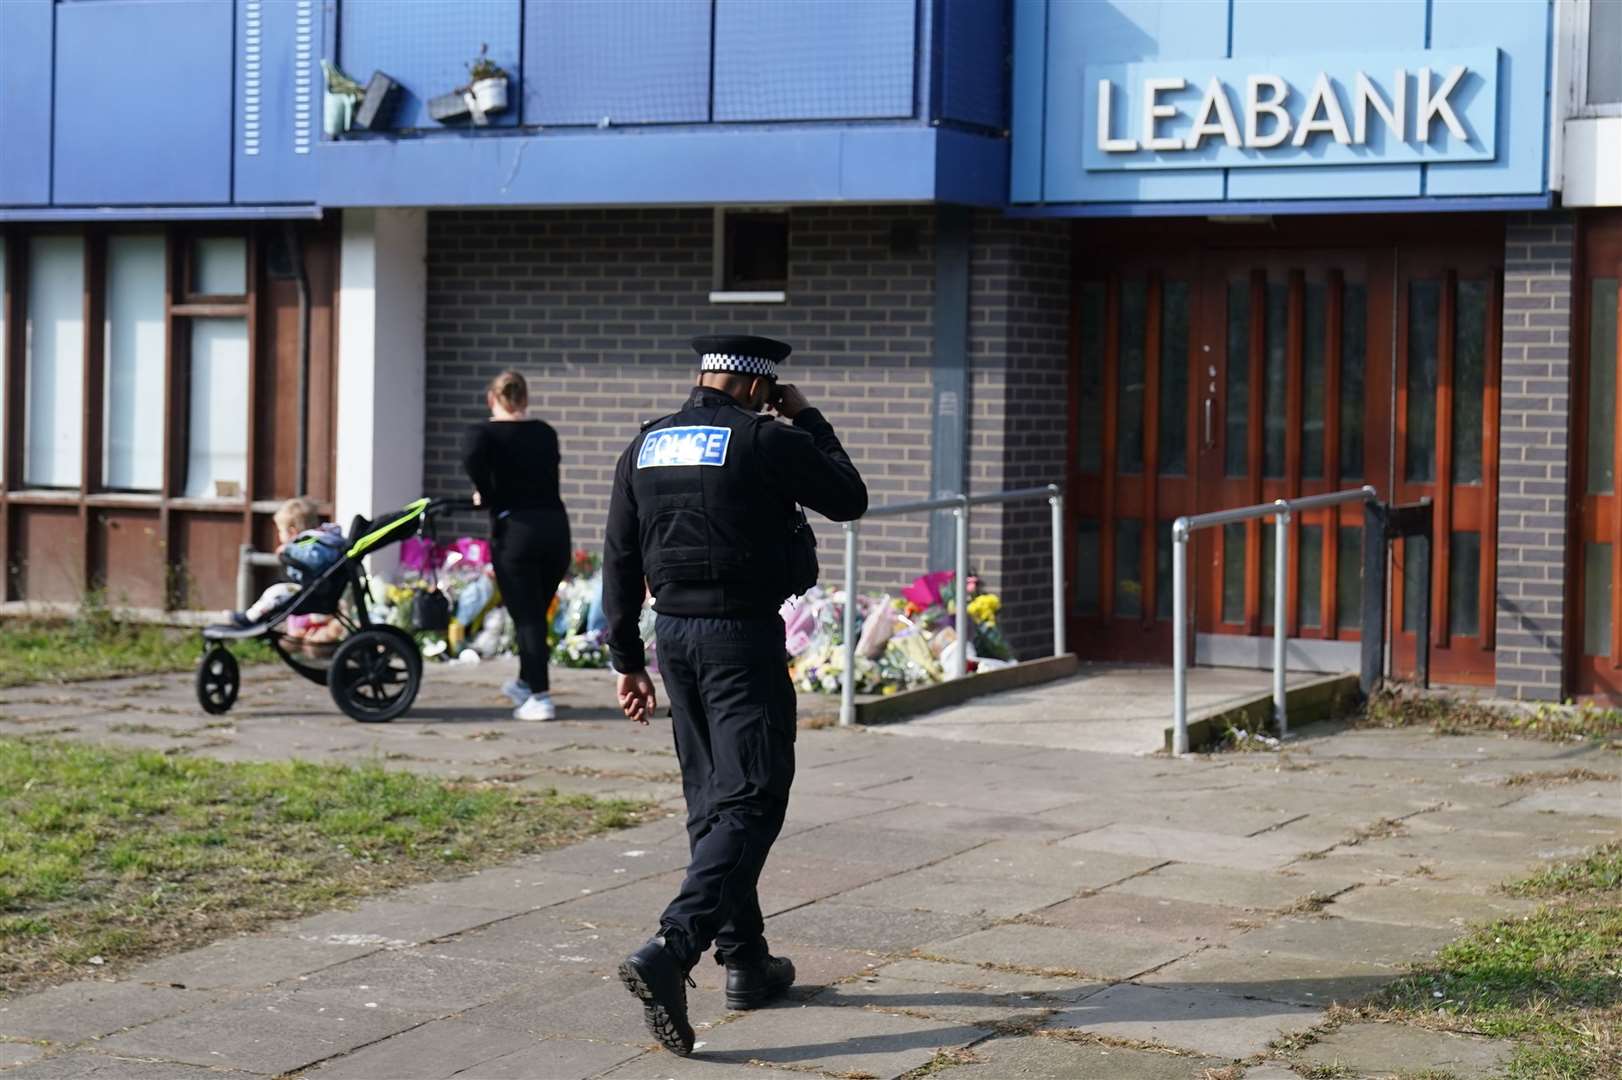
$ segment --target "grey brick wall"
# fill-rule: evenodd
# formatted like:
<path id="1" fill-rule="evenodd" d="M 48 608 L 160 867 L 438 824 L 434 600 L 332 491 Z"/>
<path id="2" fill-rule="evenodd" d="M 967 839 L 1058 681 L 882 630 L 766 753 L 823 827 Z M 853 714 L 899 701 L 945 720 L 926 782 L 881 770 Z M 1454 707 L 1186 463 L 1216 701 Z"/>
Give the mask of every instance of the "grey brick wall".
<path id="1" fill-rule="evenodd" d="M 1566 593 L 1568 549 L 1572 363 L 1571 324 L 1575 248 L 1574 221 L 1569 213 L 1516 215 L 1508 221 L 1505 244 L 1500 447 L 1499 554 L 1496 597 L 1496 685 L 1499 696 L 1528 700 L 1558 700 L 1564 692 Z"/>
<path id="2" fill-rule="evenodd" d="M 565 452 L 564 487 L 577 545 L 600 550 L 613 463 L 642 420 L 676 408 L 691 385 L 695 360 L 685 344 L 696 333 L 737 331 L 780 337 L 797 348 L 786 370 L 828 414 L 868 481 L 874 505 L 929 497 L 933 275 L 932 210 L 927 207 L 835 207 L 792 210 L 788 302 L 778 305 L 711 305 L 712 216 L 708 209 L 433 212 L 429 223 L 426 493 L 441 495 L 465 492 L 458 456 L 462 430 L 485 414 L 482 389 L 495 372 L 514 366 L 530 378 L 534 410 L 558 428 Z M 972 360 L 970 490 L 1045 483 L 1063 474 L 1069 231 L 1063 224 L 1007 221 L 989 213 L 975 216 L 970 343 Z M 1005 627 L 1023 655 L 1041 655 L 1050 645 L 1047 506 L 1043 502 L 1014 510 L 976 509 L 971 560 L 990 585 L 1005 593 Z M 927 567 L 927 517 L 877 520 L 863 527 L 863 589 L 896 590 Z M 818 522 L 825 582 L 838 578 L 842 560 L 842 530 Z M 922 242 L 909 254 L 892 254 L 891 231 L 899 223 L 916 227 Z M 481 519 L 456 522 L 465 532 L 483 532 Z"/>
<path id="3" fill-rule="evenodd" d="M 563 485 L 577 545 L 600 551 L 614 461 L 643 421 L 677 408 L 695 379 L 696 360 L 686 341 L 700 333 L 753 332 L 788 340 L 797 350 L 785 369 L 830 419 L 867 480 L 874 504 L 928 497 L 931 310 L 933 287 L 930 211 L 926 208 L 797 208 L 790 217 L 790 283 L 785 304 L 711 304 L 712 216 L 708 209 L 434 212 L 429 219 L 427 430 L 424 490 L 435 495 L 462 493 L 467 487 L 458 462 L 464 426 L 485 416 L 482 388 L 501 369 L 515 366 L 531 380 L 533 410 L 558 428 L 565 454 Z M 925 519 L 877 521 L 864 530 L 864 588 L 894 588 L 922 570 L 926 554 Z M 825 581 L 833 579 L 842 564 L 840 527 L 818 522 Z M 899 222 L 915 225 L 923 241 L 911 255 L 891 254 L 891 228 Z M 483 532 L 482 520 L 458 522 L 469 532 Z"/>

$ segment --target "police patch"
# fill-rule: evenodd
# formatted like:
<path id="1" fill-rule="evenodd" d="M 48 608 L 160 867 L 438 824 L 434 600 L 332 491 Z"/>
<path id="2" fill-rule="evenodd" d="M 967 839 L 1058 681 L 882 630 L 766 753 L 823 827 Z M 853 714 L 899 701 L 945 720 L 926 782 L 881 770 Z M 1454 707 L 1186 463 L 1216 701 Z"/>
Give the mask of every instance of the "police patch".
<path id="1" fill-rule="evenodd" d="M 725 464 L 732 429 L 718 426 L 689 426 L 662 429 L 648 433 L 644 438 L 637 462 L 637 469 L 680 466 L 721 466 Z"/>

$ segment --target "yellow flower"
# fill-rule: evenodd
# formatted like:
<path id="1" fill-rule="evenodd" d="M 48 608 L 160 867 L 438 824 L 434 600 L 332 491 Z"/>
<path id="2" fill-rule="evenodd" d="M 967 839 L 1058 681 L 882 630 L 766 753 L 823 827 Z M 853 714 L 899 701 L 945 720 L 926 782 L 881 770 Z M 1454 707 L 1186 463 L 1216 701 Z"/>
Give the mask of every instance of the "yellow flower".
<path id="1" fill-rule="evenodd" d="M 1000 609 L 1000 600 L 995 594 L 982 594 L 969 602 L 968 613 L 975 622 L 989 624 L 994 623 L 996 615 Z"/>

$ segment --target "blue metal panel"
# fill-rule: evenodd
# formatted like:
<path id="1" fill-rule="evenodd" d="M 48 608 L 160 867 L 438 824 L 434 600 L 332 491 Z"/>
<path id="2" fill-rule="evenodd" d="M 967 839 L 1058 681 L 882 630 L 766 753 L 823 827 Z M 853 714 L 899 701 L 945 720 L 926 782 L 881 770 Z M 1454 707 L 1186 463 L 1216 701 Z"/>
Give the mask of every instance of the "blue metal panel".
<path id="1" fill-rule="evenodd" d="M 1426 195 L 1487 194 L 1543 191 L 1547 185 L 1546 134 L 1549 111 L 1547 96 L 1551 22 L 1550 7 L 1541 0 L 1431 0 L 1431 47 L 1437 49 L 1492 44 L 1500 49 L 1499 153 L 1491 162 L 1429 166 L 1425 181 Z"/>
<path id="2" fill-rule="evenodd" d="M 1009 13 L 1005 4 L 996 0 L 936 0 L 937 17 L 933 29 L 937 69 L 932 74 L 932 82 L 939 88 L 934 106 L 938 118 L 1000 129 L 1007 127 L 1007 61 Z"/>
<path id="3" fill-rule="evenodd" d="M 324 206 L 603 205 L 819 202 L 934 201 L 945 182 L 936 167 L 941 130 L 918 125 L 763 129 L 723 131 L 590 132 L 469 139 L 348 140 L 322 143 L 317 150 L 321 182 L 319 202 Z M 986 205 L 1002 200 L 1000 163 L 1006 151 L 1002 140 L 950 132 L 960 143 L 938 157 L 977 181 L 954 179 L 953 200 Z"/>
<path id="4" fill-rule="evenodd" d="M 1228 0 L 1205 0 L 1165 3 L 1160 0 L 1099 0 L 1095 2 L 1052 4 L 1049 11 L 1043 199 L 1050 201 L 1210 200 L 1223 197 L 1223 170 L 1179 170 L 1174 173 L 1087 173 L 1082 156 L 1096 119 L 1085 112 L 1084 64 L 1213 57 L 1220 55 L 1228 33 Z"/>
<path id="5" fill-rule="evenodd" d="M 1132 218 L 1199 217 L 1211 215 L 1305 215 L 1385 213 L 1499 213 L 1544 210 L 1553 205 L 1552 194 L 1480 197 L 1372 199 L 1326 199 L 1231 201 L 1105 203 L 1073 203 L 1009 208 L 1006 216 L 1017 218 Z"/>
<path id="6" fill-rule="evenodd" d="M 55 88 L 54 200 L 55 204 L 226 203 L 230 200 L 233 5 L 227 0 L 102 0 L 57 5 Z"/>
<path id="7" fill-rule="evenodd" d="M 509 109 L 490 117 L 492 126 L 509 126 L 517 123 L 520 73 L 520 0 L 340 0 L 338 51 L 343 71 L 364 84 L 375 69 L 383 71 L 403 85 L 393 122 L 397 128 L 442 128 L 427 115 L 426 101 L 469 83 L 469 65 L 487 44 L 489 57 L 509 74 Z"/>
<path id="8" fill-rule="evenodd" d="M 0 205 L 41 205 L 50 201 L 51 115 L 52 0 L 12 0 L 0 4 Z"/>
<path id="9" fill-rule="evenodd" d="M 524 19 L 524 54 L 530 74 L 524 85 L 524 122 L 551 125 L 597 124 L 605 118 L 615 125 L 648 123 L 703 122 L 709 119 L 711 27 L 711 0 L 527 0 Z"/>
<path id="10" fill-rule="evenodd" d="M 1008 139 L 942 128 L 938 130 L 936 146 L 934 201 L 968 205 L 1003 207 L 1008 200 L 1009 144 Z"/>
<path id="11" fill-rule="evenodd" d="M 322 54 L 323 22 L 318 0 L 236 0 L 236 108 L 234 142 L 234 199 L 239 202 L 313 202 L 317 183 L 313 145 L 319 138 L 323 80 L 318 60 Z"/>
<path id="12" fill-rule="evenodd" d="M 903 118 L 914 116 L 917 0 L 820 0 L 816 3 L 761 3 L 756 0 L 715 0 L 714 118 L 718 121 Z"/>
<path id="13" fill-rule="evenodd" d="M 318 220 L 323 216 L 320 208 L 312 205 L 271 205 L 187 206 L 53 207 L 0 208 L 0 222 L 61 222 L 190 221 L 273 220 Z"/>
<path id="14" fill-rule="evenodd" d="M 1010 199 L 1015 202 L 1033 202 L 1042 199 L 1044 121 L 1047 47 L 1048 0 L 1014 0 L 1014 35 L 1012 89 Z"/>
<path id="15" fill-rule="evenodd" d="M 1425 48 L 1426 0 L 1363 0 L 1353 3 L 1280 4 L 1266 0 L 1233 0 L 1232 57 L 1271 57 L 1306 51 L 1302 43 L 1320 42 L 1340 52 L 1418 50 Z M 1278 169 L 1262 168 L 1233 171 L 1228 178 L 1227 197 L 1231 199 L 1417 196 L 1420 192 L 1421 165 L 1370 166 L 1360 165 Z"/>

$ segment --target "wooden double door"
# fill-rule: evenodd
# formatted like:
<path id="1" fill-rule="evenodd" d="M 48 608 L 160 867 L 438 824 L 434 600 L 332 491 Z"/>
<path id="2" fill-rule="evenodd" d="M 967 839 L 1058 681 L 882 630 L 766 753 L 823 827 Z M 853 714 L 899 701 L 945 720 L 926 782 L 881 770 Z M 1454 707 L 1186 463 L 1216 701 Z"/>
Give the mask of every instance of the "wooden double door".
<path id="1" fill-rule="evenodd" d="M 1433 677 L 1451 682 L 1491 682 L 1493 538 L 1496 515 L 1498 245 L 1411 251 L 1396 247 L 1193 248 L 1181 255 L 1149 257 L 1124 250 L 1101 259 L 1094 250 L 1076 268 L 1071 382 L 1072 428 L 1073 633 L 1082 656 L 1167 662 L 1171 654 L 1171 522 L 1179 516 L 1373 484 L 1387 500 L 1431 498 L 1448 530 L 1433 560 Z M 1289 523 L 1287 615 L 1292 667 L 1355 670 L 1361 622 L 1362 507 L 1354 504 L 1299 514 Z M 1271 664 L 1275 532 L 1270 520 L 1197 531 L 1190 553 L 1190 598 L 1197 662 L 1241 666 Z M 1391 602 L 1397 671 L 1412 669 L 1419 564 L 1397 546 Z"/>

